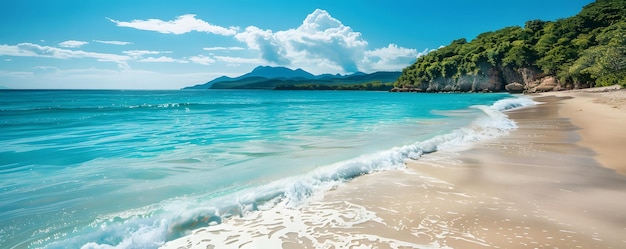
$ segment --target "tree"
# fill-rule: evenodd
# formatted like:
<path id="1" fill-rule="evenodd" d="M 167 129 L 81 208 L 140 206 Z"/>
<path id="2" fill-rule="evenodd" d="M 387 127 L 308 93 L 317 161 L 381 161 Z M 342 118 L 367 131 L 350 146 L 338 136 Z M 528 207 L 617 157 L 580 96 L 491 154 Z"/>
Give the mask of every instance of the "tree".
<path id="1" fill-rule="evenodd" d="M 540 69 L 547 75 L 556 76 L 566 84 L 591 83 L 601 85 L 617 83 L 624 84 L 625 79 L 626 55 L 626 0 L 598 0 L 584 7 L 578 15 L 552 22 L 548 21 L 534 20 L 526 22 L 523 28 L 515 26 L 480 34 L 473 40 L 459 39 L 453 41 L 448 45 L 419 58 L 414 64 L 406 68 L 394 84 L 399 87 L 405 86 L 416 87 L 442 77 L 455 79 L 465 75 L 485 73 L 486 67 L 498 68 L 507 67 L 513 69 L 526 67 Z"/>

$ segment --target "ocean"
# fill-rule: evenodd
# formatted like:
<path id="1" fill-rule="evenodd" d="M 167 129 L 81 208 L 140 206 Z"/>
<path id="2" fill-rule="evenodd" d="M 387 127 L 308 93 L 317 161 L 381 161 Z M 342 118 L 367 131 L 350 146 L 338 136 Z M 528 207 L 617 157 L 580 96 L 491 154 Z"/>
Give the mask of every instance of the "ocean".
<path id="1" fill-rule="evenodd" d="M 516 126 L 503 112 L 510 109 L 534 104 L 529 98 L 504 94 L 423 94 L 345 91 L 254 91 L 232 90 L 182 91 L 60 90 L 2 90 L 0 97 L 0 248 L 157 248 L 165 242 L 185 235 L 194 229 L 227 221 L 229 217 L 244 216 L 251 212 L 266 210 L 278 204 L 294 209 L 306 204 L 310 196 L 332 189 L 360 175 L 403 168 L 405 159 L 418 159 L 425 153 L 466 148 L 476 141 L 504 135 Z"/>

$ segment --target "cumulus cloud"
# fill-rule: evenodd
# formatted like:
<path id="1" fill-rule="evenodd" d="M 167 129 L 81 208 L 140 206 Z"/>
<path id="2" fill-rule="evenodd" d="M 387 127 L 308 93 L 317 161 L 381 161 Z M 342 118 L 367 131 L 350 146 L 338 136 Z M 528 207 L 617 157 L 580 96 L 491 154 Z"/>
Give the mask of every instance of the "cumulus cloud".
<path id="1" fill-rule="evenodd" d="M 209 33 L 226 36 L 230 36 L 235 35 L 237 31 L 237 27 L 223 27 L 211 24 L 205 21 L 196 18 L 194 14 L 187 14 L 177 17 L 175 20 L 165 21 L 157 19 L 139 20 L 133 20 L 129 22 L 120 21 L 109 18 L 107 19 L 121 27 L 128 27 L 141 30 L 154 31 L 166 34 L 182 34 L 192 32 L 192 31 Z"/>
<path id="2" fill-rule="evenodd" d="M 124 45 L 128 45 L 133 44 L 132 42 L 118 41 L 112 41 L 98 40 L 94 40 L 92 41 L 105 44 L 114 45 L 119 45 L 123 46 Z"/>
<path id="3" fill-rule="evenodd" d="M 400 47 L 392 43 L 386 47 L 365 51 L 363 60 L 361 64 L 366 71 L 393 71 L 401 69 L 414 62 L 419 57 L 429 52 L 428 49 L 421 52 L 418 52 L 414 49 Z"/>
<path id="4" fill-rule="evenodd" d="M 271 63 L 282 65 L 295 64 L 299 65 L 312 63 L 330 68 L 338 68 L 345 72 L 353 72 L 358 70 L 357 62 L 361 60 L 366 47 L 368 43 L 362 38 L 361 33 L 353 31 L 351 27 L 347 26 L 331 16 L 326 10 L 316 9 L 313 13 L 309 14 L 298 28 L 274 32 L 270 30 L 264 30 L 254 26 L 249 26 L 242 32 L 235 35 L 236 39 L 247 44 L 250 49 L 260 50 L 261 58 Z"/>
<path id="5" fill-rule="evenodd" d="M 287 57 L 288 52 L 287 52 L 285 44 L 278 40 L 271 30 L 263 30 L 254 26 L 250 26 L 245 29 L 245 31 L 236 35 L 235 34 L 235 38 L 241 41 L 246 43 L 250 49 L 259 50 L 261 54 L 261 58 L 268 62 L 281 65 L 289 65 L 290 61 Z"/>
<path id="6" fill-rule="evenodd" d="M 304 19 L 298 27 L 285 30 L 274 31 L 253 26 L 249 26 L 242 30 L 237 27 L 221 27 L 197 18 L 192 14 L 182 15 L 173 20 L 166 21 L 158 19 L 120 21 L 108 18 L 112 22 L 119 26 L 170 34 L 182 34 L 195 31 L 235 37 L 234 39 L 246 45 L 245 47 L 234 46 L 228 47 L 223 46 L 203 47 L 204 51 L 239 51 L 248 49 L 259 51 L 259 58 L 255 59 L 235 57 L 201 56 L 188 57 L 182 59 L 190 62 L 207 65 L 220 61 L 234 64 L 269 64 L 304 68 L 313 73 L 349 73 L 359 71 L 367 72 L 385 70 L 400 70 L 413 62 L 422 52 L 392 44 L 386 47 L 373 49 L 368 47 L 368 43 L 361 34 L 330 15 L 326 10 L 316 9 Z M 166 57 L 144 57 L 150 55 L 156 55 L 163 52 L 135 50 L 123 52 L 136 60 L 158 60 L 164 62 L 174 58 Z M 93 41 L 96 42 L 121 45 L 126 42 L 104 41 Z"/>
<path id="7" fill-rule="evenodd" d="M 207 47 L 203 48 L 203 50 L 210 51 L 233 51 L 240 50 L 244 50 L 246 49 L 242 47 L 238 47 L 234 46 L 232 47 Z"/>
<path id="8" fill-rule="evenodd" d="M 90 42 L 82 41 L 73 40 L 69 40 L 67 41 L 66 41 L 59 43 L 59 46 L 67 48 L 76 48 L 80 47 L 89 43 Z"/>

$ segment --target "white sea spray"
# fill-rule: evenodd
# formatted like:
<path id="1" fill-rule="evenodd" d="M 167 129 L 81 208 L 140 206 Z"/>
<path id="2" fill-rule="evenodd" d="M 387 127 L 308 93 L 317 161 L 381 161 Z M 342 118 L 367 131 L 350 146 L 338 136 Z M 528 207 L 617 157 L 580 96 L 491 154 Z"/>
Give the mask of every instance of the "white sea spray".
<path id="1" fill-rule="evenodd" d="M 189 92 L 171 91 L 26 91 L 2 95 L 0 138 L 4 138 L 0 151 L 0 197 L 4 201 L 0 213 L 0 222 L 10 229 L 0 230 L 0 244 L 8 248 L 152 248 L 206 226 L 220 224 L 234 217 L 245 217 L 257 211 L 265 212 L 279 205 L 295 210 L 308 205 L 325 192 L 359 176 L 385 170 L 403 169 L 405 160 L 418 159 L 424 154 L 445 150 L 460 149 L 482 139 L 503 135 L 515 126 L 500 111 L 525 104 L 524 99 L 502 94 L 471 95 L 401 94 L 362 92 L 312 92 L 228 91 Z"/>
<path id="2" fill-rule="evenodd" d="M 435 152 L 441 150 L 460 150 L 470 148 L 472 143 L 505 135 L 511 130 L 517 128 L 515 122 L 509 119 L 505 112 L 512 109 L 530 106 L 536 104 L 525 96 L 500 100 L 489 106 L 480 105 L 470 107 L 478 110 L 482 113 L 468 126 L 455 129 L 450 132 L 408 145 L 393 148 L 324 166 L 303 175 L 291 177 L 272 182 L 268 184 L 212 199 L 205 202 L 177 200 L 165 203 L 161 209 L 168 210 L 161 214 L 162 220 L 156 222 L 152 229 L 157 231 L 147 232 L 145 226 L 132 233 L 117 246 L 112 248 L 130 248 L 149 247 L 153 241 L 163 241 L 188 234 L 192 230 L 208 225 L 216 225 L 232 216 L 243 217 L 253 212 L 258 216 L 258 211 L 265 212 L 271 210 L 276 210 L 276 205 L 280 205 L 279 212 L 293 212 L 304 205 L 309 205 L 311 198 L 339 186 L 343 183 L 361 175 L 392 169 L 402 169 L 406 159 L 419 159 L 423 154 Z M 260 229 L 257 225 L 247 227 L 235 227 L 227 225 L 215 229 L 240 231 L 236 234 L 246 233 L 247 229 Z M 162 234 L 167 237 L 154 239 L 147 244 L 143 243 L 141 237 L 147 235 Z M 228 246 L 230 241 L 225 238 L 218 237 L 214 240 L 217 245 Z M 379 218 L 373 213 L 358 222 L 374 221 Z M 279 241 L 274 241 L 273 237 L 266 241 L 256 241 L 258 245 L 265 243 L 280 245 Z M 400 246 L 412 246 L 401 241 L 388 240 L 388 243 Z M 99 248 L 96 244 L 90 243 L 87 248 Z M 321 218 L 328 218 L 330 214 L 324 214 L 313 220 Z M 128 241 L 133 241 L 132 247 L 128 247 Z M 339 211 L 331 217 L 340 216 Z M 319 212 L 330 212 L 331 210 L 323 211 L 321 208 Z M 181 206 L 181 201 L 188 204 Z M 364 214 L 370 211 L 361 210 Z M 168 223 L 167 228 L 163 225 Z"/>

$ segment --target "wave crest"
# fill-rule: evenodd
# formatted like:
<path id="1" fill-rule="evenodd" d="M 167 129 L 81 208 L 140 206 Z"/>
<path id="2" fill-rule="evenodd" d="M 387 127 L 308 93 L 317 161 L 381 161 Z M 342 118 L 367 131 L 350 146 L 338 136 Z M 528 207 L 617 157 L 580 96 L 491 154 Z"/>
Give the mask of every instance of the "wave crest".
<path id="1" fill-rule="evenodd" d="M 269 209 L 282 202 L 287 207 L 296 208 L 310 200 L 312 196 L 332 189 L 356 177 L 378 171 L 403 168 L 406 160 L 417 159 L 426 154 L 442 150 L 452 150 L 468 148 L 475 142 L 504 135 L 518 126 L 504 112 L 512 109 L 535 105 L 533 101 L 525 97 L 516 97 L 497 101 L 490 106 L 473 106 L 472 108 L 482 111 L 481 115 L 468 126 L 456 129 L 448 133 L 435 136 L 429 139 L 340 162 L 316 169 L 306 174 L 276 181 L 257 187 L 241 190 L 218 198 L 194 196 L 170 200 L 141 210 L 129 211 L 123 214 L 115 214 L 104 217 L 91 234 L 83 237 L 83 242 L 71 239 L 54 244 L 48 248 L 72 247 L 93 248 L 155 248 L 166 241 L 180 237 L 199 227 L 221 223 L 225 219 L 235 216 L 242 216 L 253 211 Z M 84 239 L 110 238 L 106 241 L 99 239 L 84 243 Z M 108 229 L 97 229 L 98 225 Z"/>

